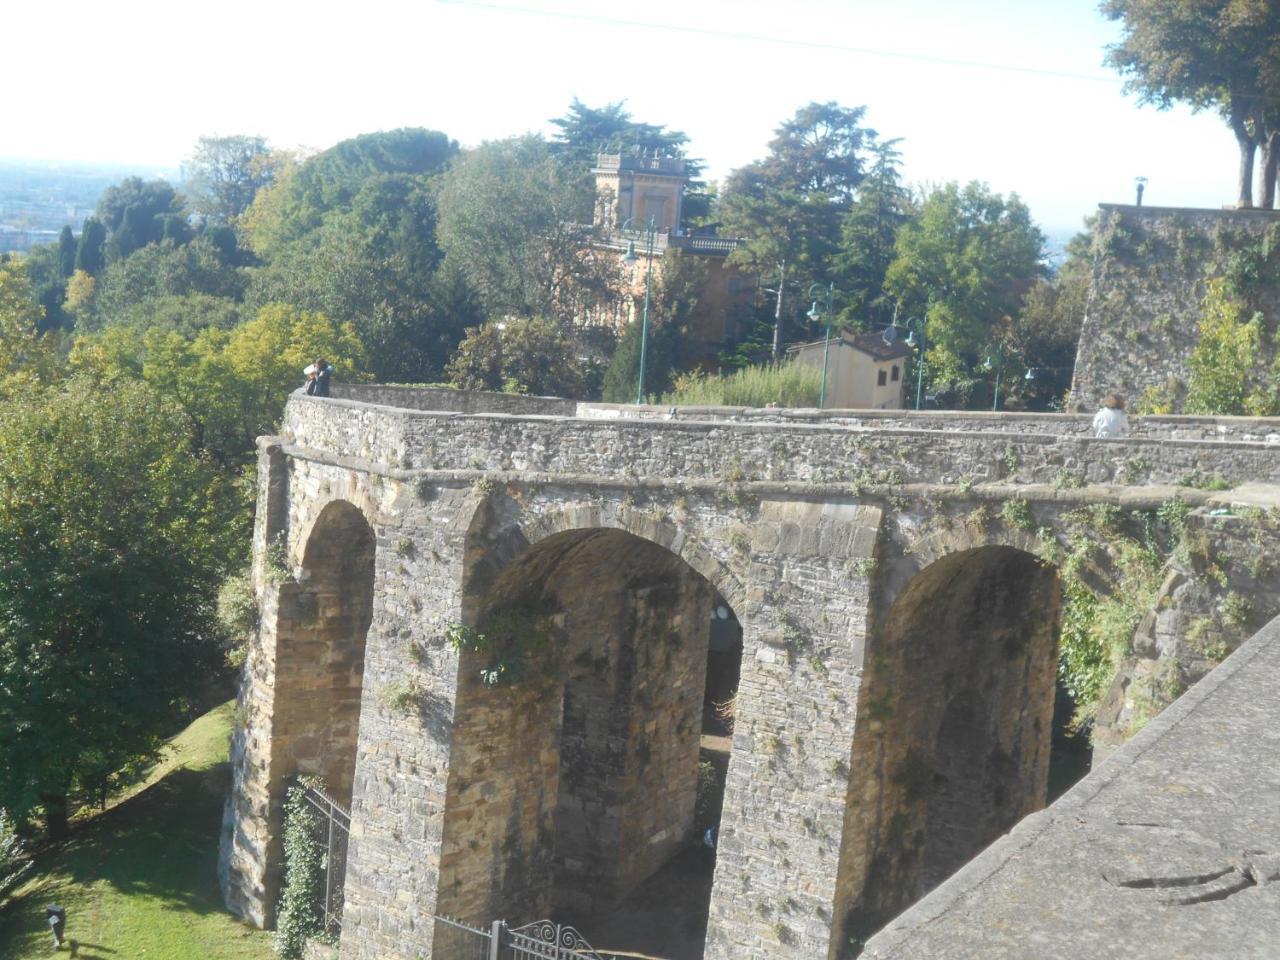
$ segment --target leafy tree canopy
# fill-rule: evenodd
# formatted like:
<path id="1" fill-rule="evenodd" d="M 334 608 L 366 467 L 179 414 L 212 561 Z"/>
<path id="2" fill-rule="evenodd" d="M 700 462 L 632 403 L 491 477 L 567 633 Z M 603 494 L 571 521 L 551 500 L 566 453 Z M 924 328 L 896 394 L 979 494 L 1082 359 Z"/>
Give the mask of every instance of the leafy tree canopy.
<path id="1" fill-rule="evenodd" d="M 566 177 L 544 140 L 532 135 L 486 143 L 462 156 L 441 179 L 438 197 L 439 240 L 449 259 L 467 276 L 489 316 L 550 316 L 568 320 L 580 299 L 601 299 L 617 271 L 617 255 L 593 253 L 587 246 L 588 234 L 575 220 L 584 200 L 590 205 L 590 184 Z"/>
<path id="2" fill-rule="evenodd" d="M 330 211 L 347 209 L 369 180 L 385 174 L 427 178 L 439 173 L 457 152 L 457 144 L 441 132 L 419 128 L 406 128 L 362 135 L 342 142 L 300 163 L 283 163 L 272 186 L 259 192 L 244 222 L 253 250 L 267 257 L 279 246 L 319 228 Z"/>
<path id="3" fill-rule="evenodd" d="M 161 179 L 145 181 L 138 177 L 128 177 L 119 184 L 108 188 L 99 199 L 96 214 L 109 233 L 108 242 L 109 253 L 113 259 L 125 258 L 150 243 L 158 243 L 164 236 L 166 219 L 172 216 L 185 216 L 183 200 L 171 184 Z M 87 266 L 83 266 L 88 272 L 95 273 Z"/>
<path id="4" fill-rule="evenodd" d="M 363 344 L 350 324 L 337 324 L 321 314 L 303 311 L 282 305 L 268 305 L 248 321 L 230 330 L 205 328 L 193 340 L 176 331 L 159 328 L 110 327 L 100 335 L 78 339 L 71 355 L 71 367 L 107 384 L 141 379 L 183 414 L 190 430 L 190 447 L 228 469 L 238 469 L 251 461 L 255 438 L 276 429 L 289 392 L 303 384 L 302 368 L 323 355 L 335 368 L 340 379 L 361 379 L 367 369 Z"/>
<path id="5" fill-rule="evenodd" d="M 179 410 L 144 384 L 74 379 L 59 387 L 12 398 L 0 410 L 0 573 L 0 803 L 22 817 L 43 804 L 51 835 L 65 832 L 68 796 L 97 799 L 117 780 L 157 756 L 161 743 L 179 724 L 221 654 L 212 614 L 217 582 L 247 535 L 244 503 L 235 489 L 190 452 L 189 426 Z"/>
<path id="6" fill-rule="evenodd" d="M 7 255 L 0 255 L 0 397 L 21 394 L 35 385 L 56 379 L 62 370 L 58 340 L 51 334 L 43 331 L 43 310 L 36 304 L 35 294 L 24 262 Z"/>
<path id="7" fill-rule="evenodd" d="M 199 138 L 192 156 L 187 165 L 184 187 L 197 214 L 218 223 L 230 223 L 242 214 L 253 201 L 258 191 L 273 181 L 278 166 L 265 138 L 259 136 L 234 135 Z"/>
<path id="8" fill-rule="evenodd" d="M 785 296 L 788 287 L 803 289 L 807 283 L 827 280 L 827 267 L 839 244 L 841 222 L 852 204 L 864 175 L 862 154 L 874 144 L 876 133 L 861 124 L 866 108 L 846 108 L 832 102 L 808 104 L 777 128 L 766 157 L 732 172 L 716 208 L 724 231 L 746 241 L 733 252 L 730 261 L 762 274 L 774 287 L 775 298 L 773 356 L 776 360 L 786 337 L 784 324 L 788 318 Z"/>
<path id="9" fill-rule="evenodd" d="M 935 379 L 962 379 L 972 375 L 987 357 L 1003 345 L 1007 350 L 1010 328 L 1028 291 L 1045 272 L 1041 262 L 1044 239 L 1025 204 L 1014 193 L 1007 200 L 975 181 L 962 188 L 954 182 L 938 188 L 923 200 L 918 219 L 902 227 L 897 236 L 895 258 L 886 272 L 885 291 L 902 306 L 903 316 L 924 316 L 927 320 L 928 361 Z"/>
<path id="10" fill-rule="evenodd" d="M 1264 205 L 1269 206 L 1274 193 L 1277 153 L 1273 133 L 1280 139 L 1280 9 L 1273 0 L 1104 0 L 1100 7 L 1107 18 L 1122 21 L 1123 39 L 1108 50 L 1107 62 L 1127 77 L 1126 90 L 1137 93 L 1142 101 L 1165 109 L 1177 102 L 1186 102 L 1194 109 L 1214 108 L 1222 112 L 1235 134 L 1240 150 L 1239 205 L 1252 206 L 1251 179 L 1255 149 L 1262 144 L 1270 156 L 1264 171 Z"/>
<path id="11" fill-rule="evenodd" d="M 449 383 L 461 389 L 476 390 L 500 390 L 504 392 L 576 398 L 582 389 L 583 375 L 572 340 L 560 324 L 547 318 L 533 317 L 488 324 L 468 330 L 448 368 Z"/>
<path id="12" fill-rule="evenodd" d="M 92 330 L 116 324 L 143 324 L 152 313 L 150 305 L 153 300 L 202 295 L 235 302 L 242 297 L 245 287 L 244 271 L 226 264 L 219 250 L 207 240 L 199 238 L 188 244 L 179 246 L 170 241 L 148 245 L 126 259 L 113 262 L 99 278 L 89 309 L 80 311 L 76 318 L 82 330 Z M 195 317 L 183 325 L 196 332 Z"/>

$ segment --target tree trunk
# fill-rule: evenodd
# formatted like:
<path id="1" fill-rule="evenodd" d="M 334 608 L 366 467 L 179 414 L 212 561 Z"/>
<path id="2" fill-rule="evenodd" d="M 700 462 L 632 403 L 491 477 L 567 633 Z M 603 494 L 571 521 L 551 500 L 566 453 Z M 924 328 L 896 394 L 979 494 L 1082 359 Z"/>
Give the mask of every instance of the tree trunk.
<path id="1" fill-rule="evenodd" d="M 59 841 L 64 839 L 69 835 L 68 818 L 68 807 L 66 794 L 41 793 L 40 798 L 44 811 L 48 838 L 53 841 Z"/>
<path id="2" fill-rule="evenodd" d="M 1252 184 L 1257 137 L 1249 131 L 1244 113 L 1233 102 L 1229 121 L 1240 151 L 1239 175 L 1238 180 L 1239 195 L 1237 206 L 1242 209 L 1252 208 Z"/>
<path id="3" fill-rule="evenodd" d="M 1260 207 L 1264 209 L 1271 209 L 1275 205 L 1277 172 L 1280 167 L 1280 131 L 1269 131 L 1261 146 L 1260 195 Z"/>
<path id="4" fill-rule="evenodd" d="M 777 285 L 772 350 L 772 358 L 775 363 L 780 359 L 781 338 L 781 328 L 785 279 L 786 260 L 780 264 L 779 280 Z"/>

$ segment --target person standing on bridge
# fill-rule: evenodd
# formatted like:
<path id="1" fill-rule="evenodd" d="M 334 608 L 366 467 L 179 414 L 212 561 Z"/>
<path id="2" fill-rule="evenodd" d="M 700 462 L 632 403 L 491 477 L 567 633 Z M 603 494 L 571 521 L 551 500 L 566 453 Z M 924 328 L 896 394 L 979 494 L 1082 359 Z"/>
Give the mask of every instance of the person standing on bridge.
<path id="1" fill-rule="evenodd" d="M 319 358 L 303 372 L 307 374 L 306 394 L 323 398 L 329 396 L 330 380 L 334 369 L 324 358 Z"/>
<path id="2" fill-rule="evenodd" d="M 1094 417 L 1092 425 L 1096 438 L 1120 438 L 1128 435 L 1128 425 L 1127 416 L 1124 409 L 1125 403 L 1123 396 L 1117 393 L 1112 393 L 1107 396 L 1103 406 Z"/>

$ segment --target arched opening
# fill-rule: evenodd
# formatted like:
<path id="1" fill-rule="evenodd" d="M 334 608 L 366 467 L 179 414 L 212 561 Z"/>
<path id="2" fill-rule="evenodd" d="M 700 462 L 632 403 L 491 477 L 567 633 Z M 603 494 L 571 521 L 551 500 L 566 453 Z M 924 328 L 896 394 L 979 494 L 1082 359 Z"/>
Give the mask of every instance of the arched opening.
<path id="1" fill-rule="evenodd" d="M 350 806 L 355 768 L 366 637 L 372 619 L 375 535 L 360 510 L 345 501 L 335 501 L 323 508 L 308 537 L 298 581 L 280 586 L 281 620 L 278 628 L 275 673 L 276 706 L 273 749 L 281 752 L 284 776 L 299 774 L 321 777 L 329 793 L 344 806 Z"/>
<path id="2" fill-rule="evenodd" d="M 842 846 L 842 884 L 852 893 L 845 940 L 854 948 L 890 918 L 930 890 L 1046 800 L 1055 700 L 1061 590 L 1056 569 L 1023 550 L 1004 546 L 987 546 L 948 555 L 919 572 L 902 590 L 872 631 L 860 690 L 845 836 Z"/>
<path id="3" fill-rule="evenodd" d="M 701 957 L 711 891 L 715 837 L 729 744 L 727 724 L 741 656 L 741 629 L 732 611 L 713 585 L 681 558 L 648 540 L 611 528 L 559 533 L 536 544 L 486 583 L 473 582 L 471 625 L 457 637 L 461 650 L 437 912 L 478 922 L 501 918 L 521 923 L 547 917 L 576 926 L 598 950 L 677 958 Z"/>

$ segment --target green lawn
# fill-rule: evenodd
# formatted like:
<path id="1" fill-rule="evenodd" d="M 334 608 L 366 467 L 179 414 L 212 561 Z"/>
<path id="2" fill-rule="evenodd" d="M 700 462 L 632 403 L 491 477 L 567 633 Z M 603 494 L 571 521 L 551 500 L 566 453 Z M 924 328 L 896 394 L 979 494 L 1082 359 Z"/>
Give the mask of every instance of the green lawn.
<path id="1" fill-rule="evenodd" d="M 89 960 L 265 960 L 274 957 L 269 934 L 251 929 L 230 916 L 222 906 L 216 879 L 217 847 L 223 801 L 229 779 L 227 752 L 232 706 L 229 702 L 198 719 L 172 741 L 172 749 L 144 784 L 101 815 L 78 826 L 69 842 L 43 855 L 36 863 L 35 874 L 0 911 L 0 959 L 23 960 L 53 957 L 43 906 L 55 902 L 67 908 L 66 944 L 59 955 Z"/>

